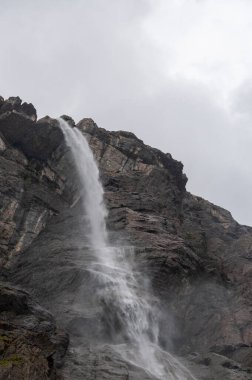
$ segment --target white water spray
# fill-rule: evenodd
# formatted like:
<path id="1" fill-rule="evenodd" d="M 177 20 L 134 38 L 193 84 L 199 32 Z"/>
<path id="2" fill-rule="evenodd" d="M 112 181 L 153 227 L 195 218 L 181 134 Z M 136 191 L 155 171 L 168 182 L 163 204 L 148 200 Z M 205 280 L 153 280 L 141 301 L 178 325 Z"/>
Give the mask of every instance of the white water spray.
<path id="1" fill-rule="evenodd" d="M 111 247 L 108 243 L 108 236 L 106 228 L 106 220 L 107 211 L 103 199 L 104 192 L 99 177 L 99 171 L 91 150 L 85 138 L 77 128 L 71 128 L 63 119 L 59 119 L 59 123 L 72 154 L 79 178 L 82 194 L 83 210 L 87 216 L 90 229 L 89 234 L 89 244 L 96 257 L 96 262 L 92 264 L 90 271 L 99 279 L 99 285 L 98 295 L 106 311 L 107 322 L 117 346 L 115 346 L 126 359 L 143 368 L 159 379 L 180 380 L 196 380 L 183 366 L 178 360 L 171 355 L 162 351 L 158 346 L 159 331 L 155 308 L 144 294 L 139 295 L 139 284 L 136 273 L 133 273 L 129 258 L 132 252 L 132 248 L 126 247 Z"/>

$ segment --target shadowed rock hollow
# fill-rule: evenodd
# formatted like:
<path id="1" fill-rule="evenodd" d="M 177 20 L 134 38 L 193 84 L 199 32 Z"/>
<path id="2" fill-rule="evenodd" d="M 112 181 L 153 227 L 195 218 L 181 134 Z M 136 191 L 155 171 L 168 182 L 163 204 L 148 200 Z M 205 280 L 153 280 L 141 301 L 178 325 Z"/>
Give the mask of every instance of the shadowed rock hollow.
<path id="1" fill-rule="evenodd" d="M 114 348 L 111 332 L 106 329 L 107 314 L 96 305 L 93 295 L 97 285 L 89 269 L 91 253 L 82 231 L 86 218 L 80 211 L 80 198 L 79 185 L 72 158 L 57 121 L 48 116 L 36 122 L 36 112 L 33 106 L 16 98 L 0 99 L 0 249 L 1 255 L 0 316 L 0 379 L 122 379 L 155 379 L 142 369 L 124 360 Z M 117 243 L 135 246 L 134 269 L 149 279 L 149 292 L 160 300 L 160 344 L 163 349 L 175 352 L 199 380 L 240 379 L 252 379 L 252 228 L 239 225 L 227 211 L 187 192 L 185 187 L 187 179 L 183 171 L 183 165 L 167 154 L 146 145 L 132 133 L 120 131 L 112 132 L 100 128 L 90 119 L 83 119 L 76 125 L 88 140 L 98 163 L 109 213 L 107 222 L 111 237 Z M 73 120 L 64 115 L 65 120 L 74 126 Z M 70 340 L 68 353 L 68 335 Z"/>

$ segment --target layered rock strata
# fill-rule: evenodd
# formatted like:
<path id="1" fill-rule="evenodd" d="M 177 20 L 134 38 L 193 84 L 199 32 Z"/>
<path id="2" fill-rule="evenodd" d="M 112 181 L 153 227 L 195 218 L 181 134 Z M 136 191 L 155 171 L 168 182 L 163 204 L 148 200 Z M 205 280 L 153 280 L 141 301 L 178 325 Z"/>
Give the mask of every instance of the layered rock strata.
<path id="1" fill-rule="evenodd" d="M 60 375 L 70 379 L 70 373 L 75 373 L 75 379 L 147 379 L 149 375 L 123 361 L 106 342 L 106 332 L 99 330 L 100 323 L 98 310 L 92 305 L 90 291 L 94 285 L 88 269 L 89 255 L 85 240 L 80 243 L 85 216 L 79 214 L 80 193 L 72 159 L 56 120 L 46 117 L 37 121 L 35 108 L 15 97 L 5 101 L 0 98 L 0 229 L 0 246 L 2 271 L 0 321 L 0 378 L 55 379 Z M 98 127 L 91 119 L 83 119 L 76 125 L 87 138 L 99 165 L 109 213 L 108 224 L 112 239 L 135 246 L 136 266 L 150 281 L 154 294 L 159 298 L 162 311 L 160 344 L 163 348 L 175 351 L 200 379 L 251 379 L 252 361 L 252 266 L 251 262 L 252 228 L 239 225 L 227 211 L 187 192 L 185 187 L 187 179 L 183 172 L 183 165 L 172 157 L 146 145 L 131 132 L 110 132 Z M 80 336 L 88 345 L 78 358 L 74 357 L 71 347 L 80 343 Z M 59 370 L 68 342 L 67 336 L 60 328 L 69 333 L 72 344 L 63 369 Z M 59 328 L 52 316 L 38 305 L 37 301 L 55 315 Z M 80 300 L 84 311 L 76 310 Z M 74 127 L 74 122 L 65 117 Z"/>

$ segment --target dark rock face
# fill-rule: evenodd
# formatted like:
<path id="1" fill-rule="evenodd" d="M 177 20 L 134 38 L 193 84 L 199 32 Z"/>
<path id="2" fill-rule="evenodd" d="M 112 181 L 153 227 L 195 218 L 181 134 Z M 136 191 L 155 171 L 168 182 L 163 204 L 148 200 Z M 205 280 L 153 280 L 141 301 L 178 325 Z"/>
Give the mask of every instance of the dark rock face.
<path id="1" fill-rule="evenodd" d="M 252 354 L 251 338 L 252 326 L 251 314 L 252 308 L 251 274 L 252 270 L 250 250 L 252 235 L 252 228 L 238 225 L 229 212 L 185 191 L 186 179 L 182 172 L 182 165 L 176 161 L 152 148 L 144 146 L 134 135 L 122 132 L 108 132 L 100 129 L 87 118 L 77 125 L 86 135 L 102 170 L 106 192 L 106 198 L 110 209 L 109 224 L 118 233 L 127 233 L 138 248 L 137 253 L 139 263 L 152 279 L 153 285 L 159 297 L 161 296 L 165 311 L 169 309 L 169 315 L 176 323 L 177 332 L 174 337 L 174 347 L 182 354 L 194 351 L 205 353 L 209 350 L 215 352 L 217 346 L 221 347 L 246 345 L 246 353 L 243 358 L 237 354 L 242 365 L 247 365 L 247 356 Z M 166 322 L 164 317 L 164 329 Z"/>
<path id="2" fill-rule="evenodd" d="M 83 237 L 83 215 L 79 215 L 79 189 L 72 159 L 56 120 L 46 117 L 36 122 L 34 106 L 21 102 L 20 98 L 11 98 L 5 101 L 0 97 L 0 245 L 2 276 L 0 293 L 0 379 L 56 379 L 58 375 L 68 379 L 153 379 L 148 374 L 124 361 L 112 347 L 97 341 L 105 333 L 99 329 L 99 312 L 92 302 L 92 289 L 95 285 L 89 271 L 89 252 Z M 183 172 L 183 165 L 172 157 L 146 145 L 131 132 L 110 132 L 100 128 L 90 119 L 82 119 L 77 126 L 85 134 L 99 164 L 107 205 L 109 210 L 108 225 L 112 238 L 128 242 L 136 247 L 136 265 L 150 280 L 154 292 L 161 301 L 162 311 L 160 344 L 177 352 L 199 380 L 232 379 L 248 380 L 252 378 L 252 275 L 251 253 L 252 239 L 252 228 L 238 225 L 227 211 L 187 192 L 185 187 L 187 179 Z M 63 368 L 59 370 L 68 342 L 67 336 L 57 328 L 53 317 L 35 302 L 32 296 L 53 313 L 59 326 L 69 333 L 72 343 Z M 88 344 L 79 356 L 71 348 L 79 344 L 80 339 Z M 82 301 L 83 308 L 81 312 L 75 309 L 78 299 Z M 6 280 L 24 287 L 27 291 L 5 283 Z M 62 117 L 74 127 L 75 123 L 69 116 Z M 92 347 L 88 346 L 92 335 Z"/>
<path id="3" fill-rule="evenodd" d="M 8 113 L 17 112 L 29 117 L 31 120 L 36 121 L 37 119 L 37 115 L 36 110 L 32 104 L 30 103 L 22 103 L 22 100 L 18 97 L 11 97 L 5 101 L 1 96 L 0 101 L 0 114 Z"/>
<path id="4" fill-rule="evenodd" d="M 63 185 L 64 179 L 54 172 L 50 167 L 35 159 L 30 159 L 21 151 L 9 145 L 6 136 L 12 140 L 7 134 L 2 139 L 0 136 L 0 171 L 1 175 L 0 192 L 1 215 L 0 226 L 1 231 L 0 238 L 1 264 L 6 264 L 11 257 L 26 249 L 44 227 L 49 216 L 59 211 L 64 200 L 61 196 L 63 189 Z M 41 152 L 38 148 L 37 153 Z"/>
<path id="5" fill-rule="evenodd" d="M 3 283 L 0 283 L 0 313 L 1 317 L 0 324 L 0 352 L 1 356 L 0 363 L 0 379 L 21 379 L 25 380 L 44 379 L 56 379 L 56 364 L 61 365 L 62 352 L 65 353 L 68 343 L 68 336 L 63 332 L 57 331 L 53 317 L 46 311 L 33 301 L 27 292 Z"/>
<path id="6" fill-rule="evenodd" d="M 12 98 L 5 102 L 1 99 L 0 106 L 0 210 L 0 263 L 2 278 L 6 280 L 8 271 L 16 257 L 28 249 L 36 238 L 46 226 L 51 216 L 59 213 L 66 205 L 70 206 L 75 192 L 71 185 L 64 191 L 66 179 L 63 174 L 57 168 L 57 164 L 64 152 L 59 146 L 63 140 L 63 136 L 56 120 L 47 117 L 35 123 L 30 111 L 33 107 L 26 107 L 19 98 Z M 53 316 L 37 305 L 27 293 L 1 282 L 0 289 L 0 356 L 0 379 L 57 379 L 56 367 L 60 365 L 68 344 L 68 338 L 66 334 L 57 330 Z M 50 161 L 54 151 L 54 161 Z M 29 277 L 33 276 L 31 271 Z"/>
<path id="7" fill-rule="evenodd" d="M 70 126 L 75 127 L 75 125 L 76 127 L 75 122 L 70 116 L 66 115 L 62 115 L 60 118 L 66 121 Z"/>

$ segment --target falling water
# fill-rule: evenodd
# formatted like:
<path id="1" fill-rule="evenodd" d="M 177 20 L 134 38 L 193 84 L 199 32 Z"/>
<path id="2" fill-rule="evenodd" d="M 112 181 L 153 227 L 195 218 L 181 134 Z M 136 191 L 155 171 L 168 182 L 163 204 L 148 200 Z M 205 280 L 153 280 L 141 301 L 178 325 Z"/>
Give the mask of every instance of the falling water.
<path id="1" fill-rule="evenodd" d="M 158 339 L 159 333 L 157 311 L 140 287 L 138 274 L 132 270 L 130 259 L 132 255 L 132 247 L 113 247 L 109 245 L 106 223 L 107 210 L 103 200 L 104 191 L 99 178 L 99 171 L 91 150 L 85 138 L 77 128 L 72 128 L 62 119 L 58 120 L 65 137 L 66 143 L 70 147 L 74 162 L 79 178 L 82 193 L 83 211 L 86 215 L 89 226 L 89 241 L 90 247 L 94 254 L 96 261 L 91 265 L 90 270 L 97 278 L 99 282 L 98 291 L 98 298 L 103 306 L 106 322 L 118 350 L 122 356 L 148 371 L 158 379 L 181 380 L 190 380 L 195 379 L 183 366 L 179 361 L 170 354 L 162 351 L 158 346 Z"/>

